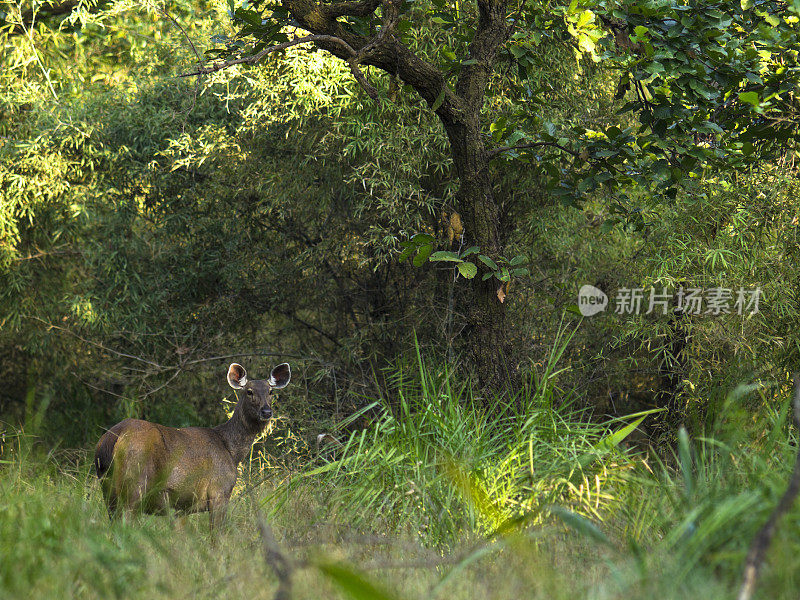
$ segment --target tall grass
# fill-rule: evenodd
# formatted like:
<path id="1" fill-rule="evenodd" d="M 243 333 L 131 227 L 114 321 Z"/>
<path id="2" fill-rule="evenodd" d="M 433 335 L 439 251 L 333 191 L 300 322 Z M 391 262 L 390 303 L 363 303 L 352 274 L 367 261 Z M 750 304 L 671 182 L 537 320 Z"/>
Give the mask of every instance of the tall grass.
<path id="1" fill-rule="evenodd" d="M 623 422 L 594 423 L 572 405 L 572 395 L 558 386 L 555 365 L 569 338 L 559 339 L 550 362 L 519 397 L 477 397 L 466 384 L 455 379 L 447 367 L 429 367 L 417 353 L 416 372 L 397 371 L 389 380 L 391 387 L 387 396 L 365 407 L 354 419 L 366 414 L 376 415 L 371 427 L 350 433 L 337 455 L 301 476 L 314 479 L 343 517 L 360 526 L 412 531 L 431 544 L 449 547 L 466 534 L 491 535 L 520 520 L 539 525 L 552 505 L 568 506 L 574 512 L 599 519 L 615 501 L 617 491 L 638 459 L 619 451 L 617 446 L 632 429 Z M 644 415 L 636 415 L 634 426 Z"/>
<path id="2" fill-rule="evenodd" d="M 258 500 L 273 492 L 273 480 L 234 499 L 226 528 L 211 536 L 205 515 L 183 518 L 141 515 L 133 519 L 109 522 L 87 456 L 69 466 L 31 446 L 26 440 L 11 454 L 6 447 L 0 468 L 0 599 L 123 598 L 273 598 L 279 583 L 263 551 Z M 574 574 L 576 567 L 567 559 L 570 549 L 561 543 L 558 560 L 543 560 L 537 547 L 523 547 L 499 561 L 496 552 L 467 554 L 461 548 L 450 557 L 424 547 L 415 536 L 391 535 L 379 528 L 370 532 L 354 529 L 347 520 L 332 518 L 331 505 L 319 499 L 318 490 L 311 486 L 297 489 L 269 522 L 282 550 L 294 566 L 294 598 L 464 598 L 487 596 L 511 597 L 524 588 L 530 597 L 567 598 L 567 587 L 560 572 Z M 509 572 L 520 573 L 521 577 L 509 578 Z"/>
<path id="3" fill-rule="evenodd" d="M 289 475 L 247 467 L 226 528 L 211 537 L 205 515 L 186 518 L 145 516 L 109 524 L 87 455 L 66 463 L 21 437 L 6 436 L 0 451 L 0 598 L 166 598 L 189 597 L 272 598 L 278 583 L 264 554 L 259 525 L 264 515 L 295 569 L 294 598 L 457 598 L 731 598 L 738 585 L 748 544 L 784 490 L 798 440 L 787 419 L 788 395 L 743 387 L 721 403 L 715 421 L 696 426 L 694 436 L 681 429 L 675 449 L 666 455 L 624 452 L 618 445 L 646 415 L 596 425 L 573 406 L 571 392 L 560 387 L 555 362 L 544 367 L 520 397 L 481 398 L 442 367 L 429 366 L 418 355 L 413 373 L 398 369 L 387 397 L 368 404 L 359 419 L 372 418 L 370 426 L 350 432 L 336 455 L 317 459 Z M 796 598 L 800 576 L 800 509 L 795 506 L 781 523 L 763 573 L 757 598 Z"/>
<path id="4" fill-rule="evenodd" d="M 789 394 L 784 394 L 784 401 L 776 403 L 758 386 L 739 386 L 720 404 L 720 419 L 706 425 L 706 431 L 693 438 L 683 428 L 679 430 L 677 445 L 672 455 L 656 461 L 651 470 L 638 470 L 632 475 L 619 511 L 609 523 L 625 541 L 629 552 L 624 561 L 628 569 L 625 586 L 643 585 L 684 589 L 701 576 L 715 583 L 726 596 L 732 597 L 740 582 L 744 560 L 751 540 L 770 514 L 786 487 L 796 454 L 797 434 L 788 424 Z M 800 507 L 795 506 L 779 526 L 779 531 L 768 559 L 768 567 L 761 586 L 762 598 L 796 598 L 800 573 Z M 754 391 L 758 392 L 758 402 L 745 398 Z"/>

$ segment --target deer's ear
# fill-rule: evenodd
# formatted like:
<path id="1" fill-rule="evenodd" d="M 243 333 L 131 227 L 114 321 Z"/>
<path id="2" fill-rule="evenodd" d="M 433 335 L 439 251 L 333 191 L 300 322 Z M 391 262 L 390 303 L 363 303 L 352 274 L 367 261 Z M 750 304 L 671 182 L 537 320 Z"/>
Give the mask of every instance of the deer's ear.
<path id="1" fill-rule="evenodd" d="M 288 363 L 283 363 L 273 368 L 268 382 L 271 388 L 276 389 L 284 388 L 289 382 L 291 378 L 291 371 Z"/>
<path id="2" fill-rule="evenodd" d="M 247 382 L 247 377 L 245 368 L 237 363 L 232 363 L 229 367 L 227 375 L 227 379 L 230 386 L 235 389 L 242 389 Z"/>

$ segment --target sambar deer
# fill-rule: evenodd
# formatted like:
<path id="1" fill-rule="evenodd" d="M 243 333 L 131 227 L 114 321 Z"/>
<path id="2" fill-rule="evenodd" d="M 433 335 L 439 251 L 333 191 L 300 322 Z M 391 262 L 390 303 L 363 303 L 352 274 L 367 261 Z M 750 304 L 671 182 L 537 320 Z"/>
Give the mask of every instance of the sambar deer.
<path id="1" fill-rule="evenodd" d="M 272 416 L 271 390 L 284 388 L 290 382 L 291 372 L 288 362 L 274 367 L 268 380 L 248 380 L 245 368 L 234 362 L 228 368 L 227 379 L 231 388 L 245 391 L 238 400 L 232 416 L 227 422 L 213 428 L 197 427 L 174 428 L 132 418 L 126 419 L 115 425 L 101 437 L 96 447 L 94 461 L 97 475 L 100 480 L 105 502 L 112 520 L 120 511 L 130 513 L 136 510 L 163 515 L 170 507 L 181 513 L 209 511 L 211 529 L 224 520 L 227 505 L 237 478 L 239 464 L 248 454 L 257 436 L 261 433 Z"/>

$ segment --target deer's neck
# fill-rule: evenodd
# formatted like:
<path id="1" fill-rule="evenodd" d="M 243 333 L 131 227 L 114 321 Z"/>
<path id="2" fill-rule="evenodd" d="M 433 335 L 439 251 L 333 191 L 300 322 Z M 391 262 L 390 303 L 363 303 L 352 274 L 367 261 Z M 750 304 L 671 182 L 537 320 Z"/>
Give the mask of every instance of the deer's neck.
<path id="1" fill-rule="evenodd" d="M 240 406 L 237 405 L 231 418 L 226 422 L 214 428 L 218 432 L 233 458 L 235 464 L 238 465 L 248 455 L 257 435 L 263 431 L 265 423 L 261 421 L 255 422 L 249 420 L 245 418 Z"/>

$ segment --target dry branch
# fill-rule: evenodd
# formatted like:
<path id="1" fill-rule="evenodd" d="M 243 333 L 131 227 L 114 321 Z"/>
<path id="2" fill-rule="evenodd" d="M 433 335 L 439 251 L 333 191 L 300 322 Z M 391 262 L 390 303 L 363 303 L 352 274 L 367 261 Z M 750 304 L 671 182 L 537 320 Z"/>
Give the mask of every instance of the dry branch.
<path id="1" fill-rule="evenodd" d="M 745 565 L 743 580 L 738 596 L 738 600 L 750 600 L 754 591 L 758 577 L 777 525 L 778 520 L 790 509 L 800 491 L 800 443 L 798 443 L 798 451 L 793 471 L 786 490 L 767 521 L 754 538 L 749 549 Z M 800 373 L 795 373 L 794 379 L 793 418 L 796 426 L 800 432 Z"/>
<path id="2" fill-rule="evenodd" d="M 278 587 L 273 600 L 291 600 L 292 578 L 294 568 L 291 561 L 287 555 L 283 553 L 274 537 L 270 528 L 262 517 L 259 514 L 258 521 L 258 526 L 261 538 L 264 555 L 266 563 L 271 567 L 278 580 Z"/>
<path id="3" fill-rule="evenodd" d="M 258 63 L 271 53 L 283 50 L 296 45 L 307 43 L 318 43 L 333 44 L 342 48 L 350 57 L 347 61 L 353 76 L 366 91 L 371 98 L 378 100 L 378 93 L 376 88 L 370 84 L 359 67 L 360 55 L 353 47 L 344 40 L 336 36 L 312 34 L 268 47 L 253 55 L 219 62 L 200 68 L 193 72 L 179 75 L 181 77 L 199 76 L 216 72 L 241 64 L 252 65 Z"/>
<path id="4" fill-rule="evenodd" d="M 519 145 L 498 147 L 487 152 L 487 154 L 490 159 L 504 152 L 516 150 L 528 149 L 538 147 L 554 147 L 574 156 L 578 157 L 579 153 L 554 142 L 536 142 L 532 143 L 528 143 Z"/>
<path id="5" fill-rule="evenodd" d="M 37 20 L 42 20 L 47 18 L 65 15 L 71 12 L 79 4 L 78 0 L 66 0 L 62 2 L 51 2 L 23 11 L 20 16 L 20 22 L 11 24 L 10 35 L 20 35 L 24 34 L 35 24 Z"/>

